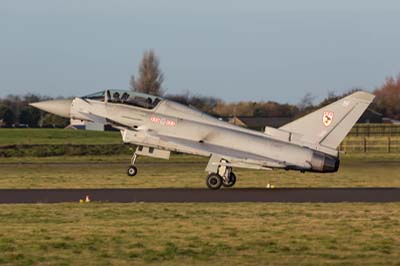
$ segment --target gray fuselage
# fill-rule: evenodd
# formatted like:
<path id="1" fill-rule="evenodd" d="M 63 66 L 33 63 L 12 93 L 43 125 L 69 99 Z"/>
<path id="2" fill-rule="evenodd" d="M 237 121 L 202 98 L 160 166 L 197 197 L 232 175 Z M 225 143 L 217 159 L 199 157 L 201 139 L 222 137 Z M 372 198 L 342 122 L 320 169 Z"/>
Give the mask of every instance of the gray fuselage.
<path id="1" fill-rule="evenodd" d="M 304 146 L 272 138 L 265 134 L 233 125 L 210 116 L 186 106 L 167 100 L 162 100 L 153 110 L 119 103 L 103 102 L 92 100 L 83 100 L 77 97 L 72 103 L 71 116 L 76 119 L 86 119 L 92 115 L 102 117 L 115 126 L 121 126 L 138 133 L 131 143 L 174 151 L 210 156 L 213 152 L 183 150 L 165 143 L 157 138 L 147 137 L 153 133 L 168 137 L 181 139 L 207 146 L 246 153 L 250 162 L 257 163 L 265 167 L 291 169 L 305 171 L 330 172 L 337 171 L 339 162 L 336 156 L 328 155 Z M 82 110 L 88 113 L 88 117 L 82 117 Z M 147 134 L 140 133 L 147 132 Z"/>

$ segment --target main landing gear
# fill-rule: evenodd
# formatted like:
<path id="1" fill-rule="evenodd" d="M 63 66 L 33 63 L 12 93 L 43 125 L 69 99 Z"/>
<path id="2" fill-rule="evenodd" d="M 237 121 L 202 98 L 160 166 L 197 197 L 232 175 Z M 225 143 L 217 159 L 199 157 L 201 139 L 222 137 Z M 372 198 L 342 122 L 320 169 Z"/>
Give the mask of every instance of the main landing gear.
<path id="1" fill-rule="evenodd" d="M 219 189 L 221 186 L 226 187 L 233 187 L 236 182 L 236 175 L 232 172 L 232 168 L 228 167 L 226 167 L 226 169 L 223 175 L 222 176 L 218 173 L 210 173 L 206 178 L 206 183 L 208 187 L 209 188 L 215 190 Z"/>
<path id="2" fill-rule="evenodd" d="M 216 190 L 222 187 L 233 187 L 236 182 L 236 176 L 233 172 L 231 164 L 226 160 L 214 155 L 212 155 L 208 164 L 206 170 L 209 174 L 206 178 L 206 183 L 207 187 L 213 190 Z M 137 159 L 139 155 L 144 155 L 141 153 L 144 148 L 140 146 L 137 150 L 133 155 L 131 159 L 131 164 L 127 171 L 128 176 L 132 177 L 137 175 L 138 171 L 137 167 L 135 165 Z M 149 150 L 149 154 L 153 154 L 153 151 L 150 152 L 151 147 Z"/>
<path id="3" fill-rule="evenodd" d="M 138 156 L 135 152 L 131 159 L 131 164 L 127 171 L 128 176 L 134 176 L 136 175 L 138 171 L 136 166 L 135 165 L 136 160 Z"/>
<path id="4" fill-rule="evenodd" d="M 236 182 L 236 175 L 233 173 L 232 166 L 227 160 L 218 155 L 212 154 L 208 163 L 206 170 L 209 174 L 206 178 L 206 184 L 208 188 L 216 190 L 222 187 L 220 186 L 227 187 L 233 187 Z"/>

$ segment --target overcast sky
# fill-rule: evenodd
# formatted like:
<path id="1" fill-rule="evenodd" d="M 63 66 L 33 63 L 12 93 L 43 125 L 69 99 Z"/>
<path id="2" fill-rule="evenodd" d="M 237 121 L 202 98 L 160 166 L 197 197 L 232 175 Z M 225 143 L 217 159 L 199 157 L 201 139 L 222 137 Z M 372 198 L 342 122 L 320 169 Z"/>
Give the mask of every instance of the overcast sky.
<path id="1" fill-rule="evenodd" d="M 228 101 L 251 100 L 272 100 L 282 102 L 297 103 L 305 93 L 310 92 L 320 100 L 331 90 L 339 93 L 355 87 L 371 90 L 383 83 L 386 76 L 399 74 L 400 70 L 400 1 L 352 0 L 250 1 L 204 0 L 200 1 L 178 0 L 151 1 L 115 0 L 38 0 L 32 1 L 0 0 L 0 95 L 34 93 L 55 96 L 77 96 L 107 88 L 128 89 L 130 75 L 135 74 L 143 52 L 152 47 L 159 56 L 165 76 L 164 86 L 168 93 L 179 93 L 187 91 L 197 94 L 219 97 Z"/>

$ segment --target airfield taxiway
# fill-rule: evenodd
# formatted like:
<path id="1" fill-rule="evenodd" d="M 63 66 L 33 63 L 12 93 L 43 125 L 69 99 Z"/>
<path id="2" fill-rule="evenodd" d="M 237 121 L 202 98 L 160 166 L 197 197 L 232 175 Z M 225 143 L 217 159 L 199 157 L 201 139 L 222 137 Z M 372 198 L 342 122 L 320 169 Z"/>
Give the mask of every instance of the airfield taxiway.
<path id="1" fill-rule="evenodd" d="M 117 202 L 121 203 L 136 202 L 287 202 L 299 203 L 310 202 L 323 202 L 327 203 L 340 202 L 400 202 L 400 188 L 289 188 L 267 189 L 258 188 L 238 189 L 223 189 L 216 191 L 205 189 L 171 188 L 158 189 L 0 189 L 0 203 L 49 203 L 78 202 L 86 199 L 87 195 L 92 202 Z"/>

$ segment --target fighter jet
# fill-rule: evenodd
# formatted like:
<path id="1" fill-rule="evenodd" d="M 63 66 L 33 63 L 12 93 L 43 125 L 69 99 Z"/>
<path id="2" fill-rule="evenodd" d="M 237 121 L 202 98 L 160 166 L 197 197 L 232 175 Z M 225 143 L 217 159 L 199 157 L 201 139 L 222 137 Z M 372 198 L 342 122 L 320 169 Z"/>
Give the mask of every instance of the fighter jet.
<path id="1" fill-rule="evenodd" d="M 359 91 L 352 94 L 279 128 L 266 127 L 264 132 L 255 131 L 237 126 L 210 116 L 195 109 L 163 98 L 131 91 L 111 90 L 105 90 L 100 92 L 72 99 L 46 101 L 30 104 L 37 108 L 63 117 L 111 125 L 120 130 L 123 142 L 137 146 L 127 172 L 129 176 L 135 176 L 138 172 L 135 162 L 139 156 L 146 156 L 169 159 L 171 151 L 208 157 L 206 184 L 210 189 L 216 189 L 235 186 L 236 178 L 233 169 L 238 168 L 244 168 L 264 170 L 281 169 L 309 172 L 331 173 L 338 171 L 340 162 L 337 147 L 373 100 L 375 95 L 365 92 Z"/>

